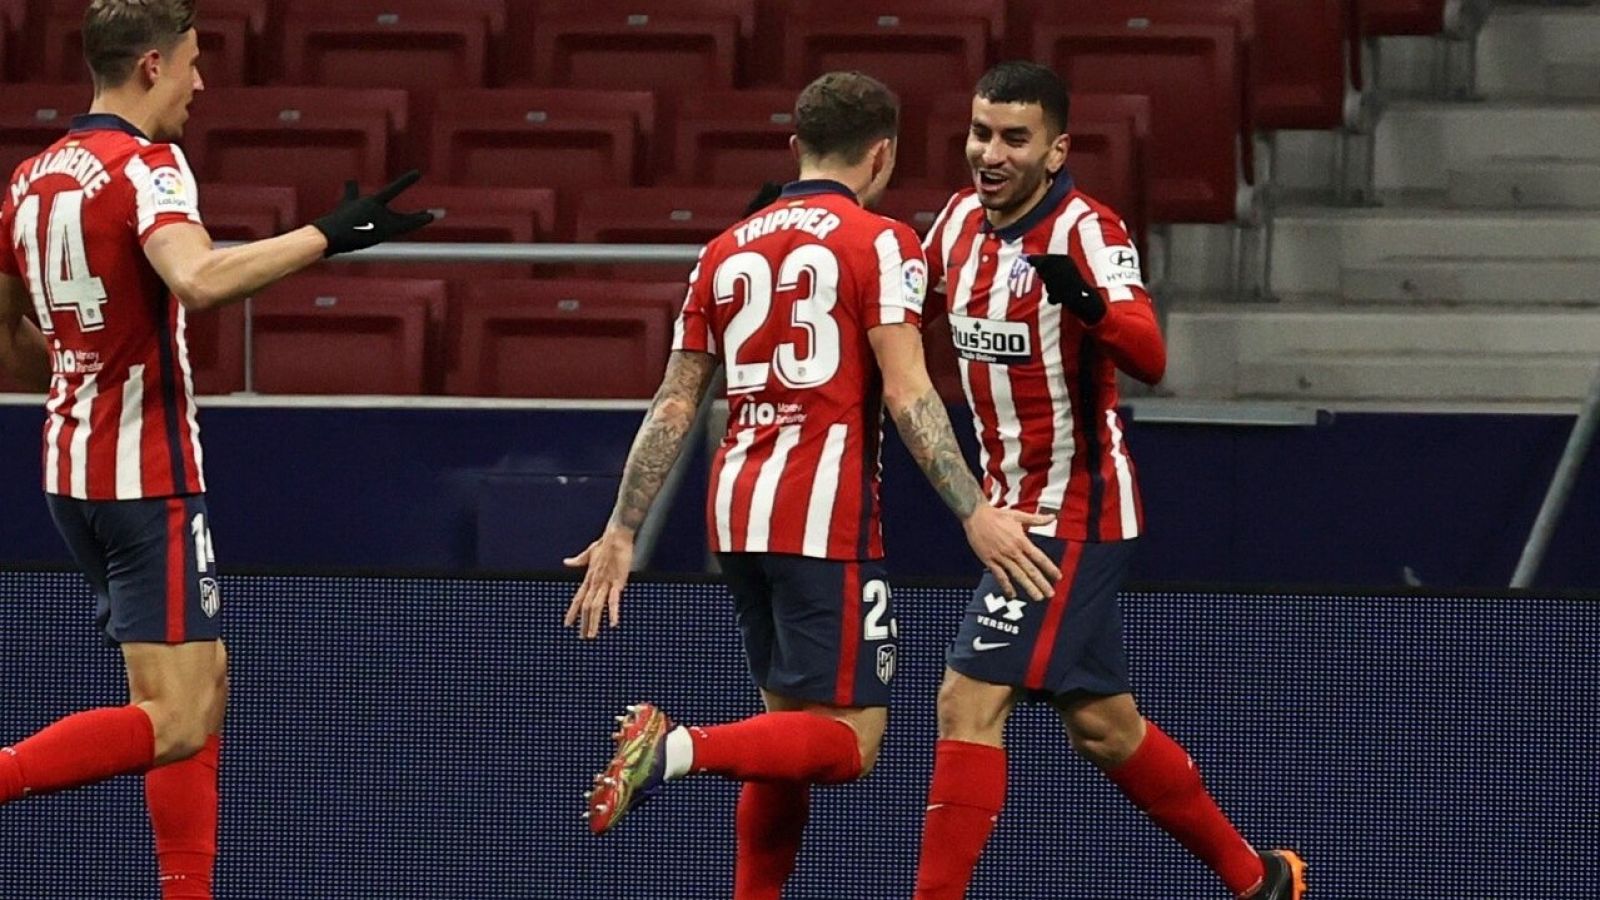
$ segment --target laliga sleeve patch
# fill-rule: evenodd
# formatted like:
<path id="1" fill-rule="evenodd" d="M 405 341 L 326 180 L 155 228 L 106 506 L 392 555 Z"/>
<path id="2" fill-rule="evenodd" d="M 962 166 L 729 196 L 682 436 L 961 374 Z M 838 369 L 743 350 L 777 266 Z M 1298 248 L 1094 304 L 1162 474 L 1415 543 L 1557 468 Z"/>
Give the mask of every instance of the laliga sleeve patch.
<path id="1" fill-rule="evenodd" d="M 1127 245 L 1107 246 L 1098 252 L 1093 263 L 1094 273 L 1099 284 L 1104 287 L 1123 286 L 1133 286 L 1142 287 L 1142 275 L 1139 256 L 1135 248 Z"/>
<path id="2" fill-rule="evenodd" d="M 928 274 L 925 262 L 919 259 L 907 260 L 902 265 L 902 284 L 906 303 L 919 311 L 923 308 L 928 288 Z"/>
<path id="3" fill-rule="evenodd" d="M 185 178 L 176 168 L 162 167 L 151 171 L 151 193 L 152 205 L 157 213 L 177 213 L 188 214 L 194 212 L 194 198 L 190 195 Z"/>

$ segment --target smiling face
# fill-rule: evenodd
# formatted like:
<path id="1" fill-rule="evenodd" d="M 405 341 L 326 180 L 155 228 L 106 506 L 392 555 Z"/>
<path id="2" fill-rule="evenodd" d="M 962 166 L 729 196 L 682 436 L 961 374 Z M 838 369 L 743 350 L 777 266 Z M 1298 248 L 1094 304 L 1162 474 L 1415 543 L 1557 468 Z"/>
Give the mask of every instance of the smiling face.
<path id="1" fill-rule="evenodd" d="M 1041 104 L 1021 102 L 998 102 L 979 95 L 974 97 L 966 151 L 979 201 L 987 211 L 990 222 L 1001 227 L 1022 217 L 1044 196 L 1052 179 L 1064 166 L 1070 142 L 1069 135 L 1052 126 Z"/>

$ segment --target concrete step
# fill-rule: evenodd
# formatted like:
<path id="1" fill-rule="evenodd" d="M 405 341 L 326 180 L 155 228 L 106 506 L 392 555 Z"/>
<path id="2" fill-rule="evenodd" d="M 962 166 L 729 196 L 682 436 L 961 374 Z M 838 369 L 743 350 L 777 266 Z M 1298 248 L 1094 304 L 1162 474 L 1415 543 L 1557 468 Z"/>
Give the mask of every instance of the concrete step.
<path id="1" fill-rule="evenodd" d="M 1385 109 L 1376 128 L 1374 158 L 1378 190 L 1445 190 L 1448 186 L 1448 172 L 1501 157 L 1537 157 L 1581 161 L 1600 161 L 1600 104 L 1531 102 L 1454 103 L 1407 103 L 1396 103 Z"/>
<path id="2" fill-rule="evenodd" d="M 1600 209 L 1600 159 L 1591 162 L 1551 158 L 1494 157 L 1487 161 L 1450 169 L 1447 175 L 1447 203 L 1457 207 L 1498 208 L 1539 208 Z"/>
<path id="3" fill-rule="evenodd" d="M 1509 402 L 1580 400 L 1585 394 L 1600 363 L 1600 315 L 1569 312 L 1475 312 L 1428 310 L 1357 310 L 1335 306 L 1301 309 L 1214 306 L 1172 310 L 1167 323 L 1171 362 L 1166 387 L 1182 397 Z"/>
<path id="4" fill-rule="evenodd" d="M 1492 99 L 1544 97 L 1600 96 L 1600 78 L 1584 81 L 1580 69 L 1600 66 L 1600 7 L 1509 7 L 1502 5 L 1495 9 L 1479 34 L 1477 56 L 1477 88 L 1481 94 Z"/>
<path id="5" fill-rule="evenodd" d="M 1452 304 L 1485 304 L 1518 306 L 1557 305 L 1600 307 L 1600 260 L 1560 260 L 1478 259 L 1470 261 L 1432 258 L 1395 258 L 1376 265 L 1347 268 L 1342 273 L 1340 294 L 1346 301 Z"/>
<path id="6" fill-rule="evenodd" d="M 1272 261 L 1274 291 L 1282 294 L 1339 295 L 1345 270 L 1384 265 L 1394 258 L 1428 258 L 1466 263 L 1474 260 L 1600 262 L 1600 216 L 1582 211 L 1486 211 L 1415 207 L 1347 209 L 1303 207 L 1282 209 L 1275 219 Z"/>

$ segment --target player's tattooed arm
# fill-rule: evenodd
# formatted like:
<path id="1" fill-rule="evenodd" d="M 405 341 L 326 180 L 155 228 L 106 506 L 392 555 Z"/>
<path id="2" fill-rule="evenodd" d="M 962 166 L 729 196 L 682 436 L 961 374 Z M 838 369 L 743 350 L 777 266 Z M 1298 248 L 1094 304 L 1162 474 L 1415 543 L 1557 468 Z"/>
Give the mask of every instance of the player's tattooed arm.
<path id="1" fill-rule="evenodd" d="M 903 441 L 930 482 L 950 509 L 961 519 L 966 519 L 984 499 L 980 487 L 970 471 L 958 445 L 943 401 L 931 386 L 921 396 L 902 408 L 896 409 L 891 405 L 891 415 Z"/>
<path id="2" fill-rule="evenodd" d="M 717 357 L 701 352 L 676 351 L 671 354 L 665 376 L 631 448 L 625 467 L 616 503 L 610 519 L 610 526 L 634 533 L 640 528 L 681 452 L 695 421 L 700 404 L 719 364 Z"/>

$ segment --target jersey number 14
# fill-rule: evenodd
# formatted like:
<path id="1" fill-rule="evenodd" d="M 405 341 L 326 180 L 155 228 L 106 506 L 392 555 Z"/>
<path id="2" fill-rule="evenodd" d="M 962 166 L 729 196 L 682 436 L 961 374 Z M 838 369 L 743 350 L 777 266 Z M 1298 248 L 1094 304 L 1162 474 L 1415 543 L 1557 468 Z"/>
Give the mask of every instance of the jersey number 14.
<path id="1" fill-rule="evenodd" d="M 89 273 L 82 221 L 84 191 L 72 190 L 55 194 L 51 205 L 43 255 L 41 255 L 39 226 L 41 199 L 38 195 L 28 195 L 17 208 L 14 227 L 14 243 L 22 248 L 26 263 L 28 283 L 42 332 L 54 332 L 52 312 L 71 312 L 77 315 L 81 332 L 99 331 L 105 325 L 103 307 L 107 296 L 101 280 Z"/>

